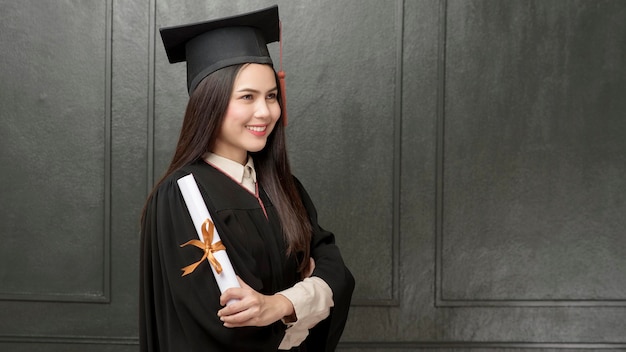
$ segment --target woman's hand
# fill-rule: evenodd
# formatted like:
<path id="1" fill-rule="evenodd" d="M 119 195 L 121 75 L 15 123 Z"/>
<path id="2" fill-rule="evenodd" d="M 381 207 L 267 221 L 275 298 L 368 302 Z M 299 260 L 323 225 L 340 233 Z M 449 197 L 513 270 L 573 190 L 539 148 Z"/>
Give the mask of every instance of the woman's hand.
<path id="1" fill-rule="evenodd" d="M 291 321 L 296 321 L 295 312 L 292 302 L 284 296 L 279 294 L 271 295 L 264 295 L 254 290 L 238 277 L 241 288 L 231 288 L 224 292 L 220 297 L 220 304 L 224 306 L 228 301 L 235 300 L 234 302 L 218 311 L 218 315 L 223 322 L 225 327 L 262 326 L 266 326 L 271 324 L 282 318 L 286 318 Z M 315 261 L 310 257 L 310 267 L 305 277 L 310 277 L 315 268 Z"/>
<path id="2" fill-rule="evenodd" d="M 220 297 L 220 304 L 225 305 L 229 300 L 237 300 L 218 311 L 218 315 L 223 322 L 225 327 L 264 326 L 269 325 L 286 316 L 294 314 L 294 308 L 290 300 L 280 294 L 270 295 L 264 295 L 254 290 L 250 287 L 238 277 L 241 288 L 231 288 L 225 291 Z"/>

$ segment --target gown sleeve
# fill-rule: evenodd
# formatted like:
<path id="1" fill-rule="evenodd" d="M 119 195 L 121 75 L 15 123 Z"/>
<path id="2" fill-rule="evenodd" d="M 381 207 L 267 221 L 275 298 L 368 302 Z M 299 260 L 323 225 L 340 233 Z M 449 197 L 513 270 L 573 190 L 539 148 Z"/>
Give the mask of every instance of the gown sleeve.
<path id="1" fill-rule="evenodd" d="M 335 235 L 323 229 L 318 223 L 316 209 L 311 199 L 300 182 L 296 178 L 296 184 L 300 192 L 302 200 L 310 218 L 313 230 L 313 234 L 311 246 L 311 255 L 315 261 L 315 268 L 311 276 L 318 277 L 325 281 L 332 290 L 334 304 L 328 317 L 320 322 L 311 330 L 306 340 L 307 351 L 334 351 L 338 343 L 346 323 L 352 295 L 355 284 L 354 278 L 342 259 L 341 253 L 335 243 Z"/>

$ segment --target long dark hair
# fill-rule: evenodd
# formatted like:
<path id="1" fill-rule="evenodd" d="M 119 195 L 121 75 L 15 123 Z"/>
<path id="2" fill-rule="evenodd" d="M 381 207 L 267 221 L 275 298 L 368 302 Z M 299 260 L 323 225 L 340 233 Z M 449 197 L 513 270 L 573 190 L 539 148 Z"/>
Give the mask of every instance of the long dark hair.
<path id="1" fill-rule="evenodd" d="M 298 267 L 299 272 L 304 273 L 309 270 L 310 246 L 312 227 L 306 211 L 292 175 L 287 155 L 285 128 L 282 122 L 282 111 L 281 117 L 277 122 L 263 150 L 251 154 L 254 160 L 258 180 L 276 208 L 287 245 L 287 255 L 292 255 L 299 260 Z M 175 153 L 166 172 L 155 185 L 142 212 L 142 225 L 147 209 L 147 205 L 157 187 L 170 175 L 184 166 L 197 161 L 213 149 L 226 113 L 237 74 L 247 64 L 241 64 L 226 67 L 212 73 L 202 80 L 191 95 L 186 110 Z M 282 97 L 279 93 L 278 100 L 282 103 Z M 280 85 L 275 73 L 277 87 Z"/>

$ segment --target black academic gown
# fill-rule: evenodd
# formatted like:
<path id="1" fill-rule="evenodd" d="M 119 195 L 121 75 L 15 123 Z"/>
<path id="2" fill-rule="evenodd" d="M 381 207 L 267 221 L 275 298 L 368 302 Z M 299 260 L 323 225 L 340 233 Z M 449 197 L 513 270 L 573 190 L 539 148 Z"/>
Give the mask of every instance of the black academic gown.
<path id="1" fill-rule="evenodd" d="M 280 321 L 265 327 L 224 328 L 216 313 L 221 307 L 219 303 L 220 292 L 206 259 L 189 275 L 181 276 L 183 267 L 197 262 L 203 255 L 202 250 L 192 246 L 180 247 L 180 245 L 198 237 L 176 181 L 192 172 L 237 274 L 257 292 L 270 295 L 290 287 L 299 281 L 295 258 L 285 256 L 286 247 L 275 209 L 260 185 L 258 190 L 268 217 L 256 198 L 228 176 L 202 161 L 187 166 L 168 177 L 157 189 L 148 204 L 143 226 L 140 284 L 140 343 L 142 351 L 276 351 L 285 333 L 286 326 Z M 333 291 L 334 306 L 329 317 L 312 329 L 305 343 L 309 352 L 334 351 L 344 328 L 355 280 L 344 264 L 332 234 L 319 227 L 315 207 L 300 182 L 296 182 L 311 220 L 314 231 L 311 247 L 311 253 L 316 265 L 313 275 L 322 278 Z"/>

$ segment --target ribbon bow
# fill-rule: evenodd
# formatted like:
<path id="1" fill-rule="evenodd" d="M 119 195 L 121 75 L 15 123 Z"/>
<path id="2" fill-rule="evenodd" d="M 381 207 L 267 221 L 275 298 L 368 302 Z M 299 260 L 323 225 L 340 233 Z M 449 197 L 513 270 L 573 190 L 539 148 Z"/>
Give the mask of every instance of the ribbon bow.
<path id="1" fill-rule="evenodd" d="M 219 275 L 222 271 L 222 267 L 218 260 L 214 257 L 213 253 L 221 250 L 225 250 L 225 246 L 219 241 L 213 244 L 214 224 L 210 219 L 206 219 L 202 225 L 202 233 L 204 241 L 196 240 L 191 240 L 180 246 L 181 248 L 188 245 L 192 245 L 205 251 L 202 258 L 195 263 L 181 269 L 183 272 L 182 276 L 192 273 L 196 268 L 206 258 Z"/>

